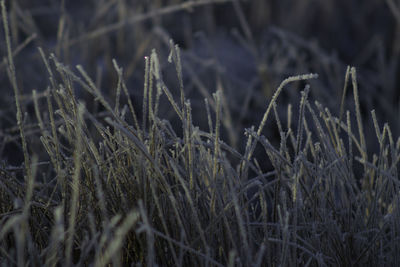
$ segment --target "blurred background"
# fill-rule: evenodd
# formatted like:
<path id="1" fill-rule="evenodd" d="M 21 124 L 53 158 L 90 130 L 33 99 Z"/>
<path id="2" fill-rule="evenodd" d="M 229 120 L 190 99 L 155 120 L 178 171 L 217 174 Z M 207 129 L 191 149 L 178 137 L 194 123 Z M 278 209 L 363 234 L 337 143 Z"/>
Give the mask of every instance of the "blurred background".
<path id="1" fill-rule="evenodd" d="M 398 136 L 400 124 L 398 120 L 399 104 L 400 0 L 305 0 L 301 1 L 279 0 L 216 1 L 148 0 L 82 0 L 14 0 L 6 2 L 7 6 L 18 81 L 26 114 L 26 127 L 30 129 L 33 137 L 36 128 L 32 97 L 33 88 L 44 95 L 45 90 L 50 86 L 49 75 L 36 47 L 41 47 L 48 57 L 52 52 L 58 60 L 76 72 L 75 65 L 81 64 L 110 102 L 114 102 L 117 74 L 111 61 L 115 58 L 124 71 L 124 77 L 139 117 L 142 103 L 144 75 L 144 57 L 151 54 L 152 49 L 156 49 L 162 66 L 165 84 L 179 98 L 179 85 L 174 65 L 169 63 L 170 39 L 181 48 L 185 94 L 191 101 L 194 122 L 203 130 L 208 131 L 204 98 L 215 108 L 212 93 L 219 89 L 223 89 L 223 139 L 233 147 L 240 151 L 244 148 L 243 139 L 244 129 L 253 125 L 258 126 L 271 96 L 279 84 L 287 77 L 311 72 L 319 74 L 319 79 L 306 82 L 311 85 L 310 96 L 311 104 L 315 99 L 330 109 L 333 115 L 338 116 L 347 65 L 356 66 L 362 110 L 367 137 L 376 139 L 370 112 L 375 109 L 381 128 L 385 122 L 389 122 L 394 135 Z M 0 66 L 0 88 L 2 96 L 0 100 L 0 153 L 4 160 L 16 165 L 22 162 L 18 140 L 13 92 L 7 76 L 5 59 L 6 50 L 3 28 L 1 26 L 0 41 L 0 51 L 2 58 Z M 286 88 L 278 101 L 278 111 L 285 126 L 287 122 L 288 103 L 292 105 L 293 123 L 296 124 L 300 91 L 304 89 L 305 83 L 293 83 Z M 160 113 L 174 124 L 178 121 L 166 97 L 162 95 Z M 98 113 L 102 109 L 93 102 L 93 98 L 74 85 L 77 95 L 86 102 L 89 110 Z M 345 108 L 354 112 L 354 101 L 350 82 L 345 101 Z M 279 141 L 279 132 L 268 126 L 264 134 L 273 140 Z"/>

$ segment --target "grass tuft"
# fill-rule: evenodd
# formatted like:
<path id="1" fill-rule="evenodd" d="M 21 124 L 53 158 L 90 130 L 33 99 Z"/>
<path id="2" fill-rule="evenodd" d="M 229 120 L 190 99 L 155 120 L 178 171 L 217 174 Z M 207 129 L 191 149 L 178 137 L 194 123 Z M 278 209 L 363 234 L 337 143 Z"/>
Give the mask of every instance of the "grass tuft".
<path id="1" fill-rule="evenodd" d="M 5 55 L 4 64 L 14 96 L 15 107 L 9 109 L 17 116 L 7 122 L 13 125 L 0 132 L 2 151 L 14 149 L 21 165 L 0 164 L 0 262 L 2 266 L 312 266 L 398 266 L 400 262 L 400 187 L 398 165 L 400 161 L 400 139 L 395 139 L 395 129 L 380 121 L 379 110 L 365 114 L 364 91 L 365 81 L 350 65 L 339 82 L 325 72 L 290 76 L 275 86 L 270 78 L 273 68 L 263 65 L 261 81 L 240 85 L 239 78 L 246 70 L 231 75 L 237 84 L 230 83 L 227 75 L 230 66 L 217 64 L 219 54 L 209 60 L 190 54 L 171 40 L 163 46 L 161 41 L 150 50 L 137 45 L 138 51 L 127 66 L 109 53 L 102 56 L 94 72 L 90 61 L 77 62 L 68 56 L 78 46 L 84 46 L 114 33 L 118 49 L 124 50 L 124 40 L 130 38 L 124 28 L 152 18 L 157 25 L 170 14 L 203 7 L 232 6 L 244 35 L 238 40 L 248 44 L 251 56 L 258 57 L 256 36 L 246 18 L 245 3 L 225 0 L 167 1 L 171 5 L 158 7 L 135 17 L 126 15 L 129 4 L 122 1 L 97 6 L 86 31 L 75 33 L 68 27 L 70 19 L 64 3 L 60 9 L 54 54 L 46 48 L 39 48 L 35 55 L 43 71 L 39 78 L 44 85 L 25 95 L 19 79 L 17 56 L 36 36 L 31 34 L 12 51 L 16 24 L 11 23 L 20 10 L 17 6 L 9 7 L 1 0 Z M 330 77 L 342 88 L 333 108 L 330 102 L 316 97 Z M 279 39 L 282 47 L 291 47 L 286 41 L 291 40 L 325 60 L 318 70 L 329 69 L 328 60 L 319 49 L 310 49 L 311 45 L 288 34 Z M 143 57 L 143 72 L 139 72 L 140 86 L 132 81 L 137 57 Z M 213 67 L 211 74 L 192 66 L 190 60 Z M 159 35 L 170 38 L 158 25 L 147 40 Z M 259 125 L 240 128 L 248 116 Z M 102 26 L 101 21 L 116 13 L 116 21 Z M 386 1 L 394 15 L 398 13 L 393 1 Z M 283 65 L 293 60 L 288 49 Z M 244 91 L 232 90 L 238 83 Z M 134 34 L 147 29 L 137 27 Z M 0 123 L 7 116 L 0 113 Z"/>

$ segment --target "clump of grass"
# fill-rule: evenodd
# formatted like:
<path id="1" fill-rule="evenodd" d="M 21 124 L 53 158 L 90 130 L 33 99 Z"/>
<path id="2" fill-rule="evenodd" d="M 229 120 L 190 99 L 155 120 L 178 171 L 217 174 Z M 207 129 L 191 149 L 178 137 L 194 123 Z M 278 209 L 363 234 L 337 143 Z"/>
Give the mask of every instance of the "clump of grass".
<path id="1" fill-rule="evenodd" d="M 34 106 L 36 131 L 26 138 L 26 120 L 22 116 L 22 110 L 8 33 L 6 10 L 2 1 L 3 18 L 8 50 L 8 66 L 17 108 L 17 119 L 25 161 L 22 170 L 2 170 L 0 174 L 0 260 L 3 265 L 33 265 L 44 266 L 67 265 L 124 266 L 128 265 L 165 266 L 284 266 L 305 265 L 318 266 L 399 265 L 399 187 L 397 166 L 400 158 L 400 141 L 393 138 L 390 127 L 386 124 L 382 127 L 377 121 L 375 112 L 371 111 L 379 149 L 378 154 L 369 155 L 359 104 L 359 93 L 355 68 L 347 68 L 345 81 L 351 79 L 354 98 L 355 115 L 343 110 L 336 116 L 317 102 L 309 103 L 310 86 L 306 85 L 300 96 L 298 118 L 293 118 L 288 107 L 288 124 L 284 126 L 277 110 L 280 92 L 290 83 L 318 78 L 314 73 L 290 77 L 283 81 L 267 104 L 263 118 L 257 128 L 246 128 L 244 153 L 237 151 L 222 140 L 221 126 L 224 122 L 224 90 L 218 90 L 214 95 L 215 108 L 210 110 L 206 100 L 205 112 L 209 126 L 208 131 L 196 126 L 192 118 L 193 112 L 191 102 L 185 95 L 179 47 L 171 42 L 170 61 L 176 68 L 179 87 L 170 89 L 164 81 L 158 56 L 155 50 L 145 60 L 144 91 L 141 107 L 133 105 L 123 74 L 123 68 L 113 61 L 116 78 L 114 100 L 108 99 L 81 65 L 73 69 L 60 62 L 56 55 L 39 51 L 48 73 L 48 89 L 31 93 Z M 160 114 L 160 101 L 168 102 L 180 124 L 174 126 Z M 78 96 L 77 90 L 84 90 L 95 100 L 101 112 L 92 112 Z M 267 136 L 265 128 L 279 129 L 280 143 L 275 146 Z M 36 150 L 29 143 L 32 137 L 40 139 L 41 147 Z M 259 164 L 267 160 L 274 167 L 266 173 Z M 257 146 L 264 148 L 264 154 L 253 154 Z M 350 87 L 346 81 L 343 95 Z M 176 91 L 180 97 L 175 99 Z"/>

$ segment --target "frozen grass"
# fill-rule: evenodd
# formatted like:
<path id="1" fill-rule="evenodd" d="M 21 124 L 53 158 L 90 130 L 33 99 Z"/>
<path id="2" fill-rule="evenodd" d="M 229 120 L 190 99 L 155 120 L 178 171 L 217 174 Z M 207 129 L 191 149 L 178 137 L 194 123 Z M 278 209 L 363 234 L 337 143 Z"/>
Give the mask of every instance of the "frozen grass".
<path id="1" fill-rule="evenodd" d="M 185 91 L 180 48 L 171 41 L 169 61 L 176 70 L 176 86 L 169 87 L 162 75 L 162 60 L 154 49 L 145 59 L 144 84 L 141 105 L 136 105 L 125 80 L 123 68 L 113 59 L 112 64 L 115 80 L 110 93 L 105 94 L 95 79 L 88 74 L 83 66 L 72 68 L 62 63 L 56 54 L 46 54 L 40 47 L 37 53 L 46 69 L 49 84 L 46 90 L 33 91 L 31 96 L 22 95 L 15 69 L 6 9 L 2 0 L 2 14 L 7 53 L 5 64 L 15 97 L 17 126 L 24 162 L 22 168 L 2 167 L 0 175 L 0 261 L 3 266 L 88 266 L 157 266 L 400 266 L 400 225 L 398 164 L 400 159 L 400 139 L 395 139 L 388 124 L 380 125 L 373 109 L 371 113 L 374 128 L 366 128 L 360 105 L 360 93 L 355 67 L 349 67 L 343 75 L 344 85 L 337 115 L 317 102 L 311 103 L 309 80 L 319 78 L 316 74 L 295 75 L 283 80 L 267 101 L 258 125 L 245 130 L 245 135 L 234 133 L 246 145 L 240 151 L 223 140 L 223 131 L 233 130 L 226 91 L 221 87 L 205 101 L 204 109 L 194 111 Z M 287 109 L 285 126 L 280 116 L 280 96 L 290 85 L 299 81 L 306 85 L 298 96 L 297 112 L 292 112 L 291 104 Z M 370 139 L 366 138 L 365 132 L 375 131 L 377 153 L 368 151 Z M 192 116 L 200 112 L 207 122 L 208 130 L 196 126 Z M 266 129 L 277 129 L 280 137 L 278 145 L 267 137 Z M 354 112 L 346 111 L 348 91 L 352 91 Z M 166 103 L 174 114 L 174 124 L 164 117 Z M 27 114 L 26 98 L 31 99 L 33 113 Z M 242 18 L 242 25 L 248 39 L 252 38 Z M 156 17 L 169 8 L 147 15 Z M 263 170 L 268 164 L 273 167 L 267 171 Z M 190 8 L 190 4 L 175 7 Z M 264 151 L 255 153 L 256 148 Z"/>

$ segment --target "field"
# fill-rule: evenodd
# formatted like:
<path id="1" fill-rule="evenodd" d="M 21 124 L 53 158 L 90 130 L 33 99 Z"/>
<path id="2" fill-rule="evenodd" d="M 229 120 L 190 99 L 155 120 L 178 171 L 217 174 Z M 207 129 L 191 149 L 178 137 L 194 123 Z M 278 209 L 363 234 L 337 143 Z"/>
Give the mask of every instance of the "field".
<path id="1" fill-rule="evenodd" d="M 1 0 L 0 56 L 0 266 L 400 266 L 400 184 L 398 167 L 400 159 L 400 90 L 400 2 L 395 0 L 298 0 L 157 0 L 151 1 L 129 0 Z"/>

